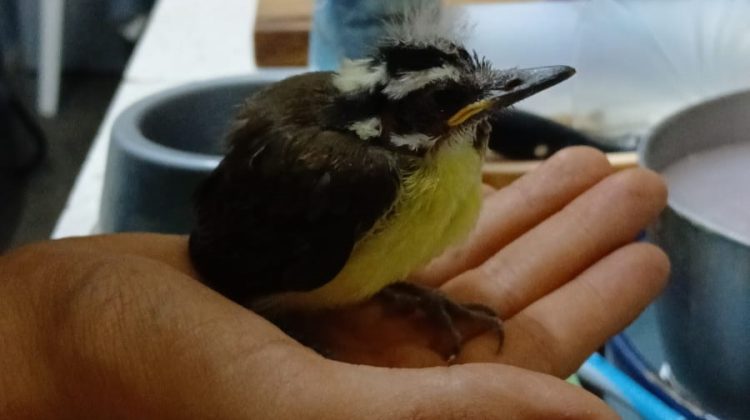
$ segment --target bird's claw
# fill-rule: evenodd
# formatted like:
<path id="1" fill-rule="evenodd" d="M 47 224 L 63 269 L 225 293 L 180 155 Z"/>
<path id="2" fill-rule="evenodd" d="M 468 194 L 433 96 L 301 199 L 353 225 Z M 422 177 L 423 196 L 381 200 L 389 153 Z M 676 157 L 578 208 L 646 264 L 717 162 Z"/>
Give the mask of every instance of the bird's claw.
<path id="1" fill-rule="evenodd" d="M 504 337 L 502 322 L 497 313 L 485 305 L 477 304 L 462 304 L 456 303 L 438 290 L 406 282 L 397 282 L 383 289 L 378 295 L 387 305 L 398 310 L 405 311 L 421 310 L 427 318 L 449 334 L 451 343 L 447 352 L 442 352 L 445 359 L 449 362 L 453 361 L 460 352 L 466 338 L 456 325 L 456 321 L 460 319 L 469 321 L 480 326 L 482 332 L 493 330 L 499 339 L 498 352 L 502 348 Z"/>

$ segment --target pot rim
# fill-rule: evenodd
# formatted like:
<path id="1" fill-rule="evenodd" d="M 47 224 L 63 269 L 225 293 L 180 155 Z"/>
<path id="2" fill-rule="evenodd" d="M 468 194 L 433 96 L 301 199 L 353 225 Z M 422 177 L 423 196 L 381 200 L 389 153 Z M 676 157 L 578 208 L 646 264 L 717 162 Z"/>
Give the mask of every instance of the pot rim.
<path id="1" fill-rule="evenodd" d="M 709 109 L 722 102 L 744 96 L 750 98 L 750 90 L 743 90 L 717 96 L 683 108 L 675 112 L 653 127 L 639 144 L 636 150 L 639 162 L 644 167 L 661 173 L 661 171 L 655 168 L 650 158 L 650 152 L 654 143 L 669 130 L 689 115 Z M 746 248 L 750 248 L 750 238 L 745 238 L 709 220 L 690 209 L 673 201 L 672 197 L 668 195 L 667 202 L 668 207 L 684 220 L 706 232 L 726 239 Z"/>

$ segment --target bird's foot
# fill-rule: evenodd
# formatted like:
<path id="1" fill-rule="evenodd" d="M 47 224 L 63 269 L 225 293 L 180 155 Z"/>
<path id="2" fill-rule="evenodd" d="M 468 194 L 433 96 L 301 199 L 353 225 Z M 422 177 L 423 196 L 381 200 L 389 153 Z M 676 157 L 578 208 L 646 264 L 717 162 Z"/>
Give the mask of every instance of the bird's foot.
<path id="1" fill-rule="evenodd" d="M 381 290 L 377 296 L 389 307 L 404 312 L 411 312 L 417 309 L 421 310 L 430 322 L 432 322 L 443 331 L 448 333 L 449 345 L 447 351 L 441 351 L 446 361 L 452 361 L 459 353 L 467 338 L 456 325 L 457 321 L 468 321 L 478 333 L 489 331 L 494 331 L 498 338 L 498 352 L 502 346 L 504 335 L 501 320 L 495 311 L 486 306 L 479 304 L 458 304 L 436 289 L 405 282 L 397 282 Z"/>

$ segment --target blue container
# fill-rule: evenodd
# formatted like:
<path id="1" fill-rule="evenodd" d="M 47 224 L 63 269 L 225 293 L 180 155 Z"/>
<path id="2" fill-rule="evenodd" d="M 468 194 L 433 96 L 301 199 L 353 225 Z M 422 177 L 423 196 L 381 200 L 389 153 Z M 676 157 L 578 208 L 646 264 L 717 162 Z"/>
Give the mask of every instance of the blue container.
<path id="1" fill-rule="evenodd" d="M 336 70 L 343 58 L 355 59 L 367 56 L 384 32 L 384 26 L 387 21 L 393 18 L 394 13 L 418 7 L 435 4 L 440 4 L 440 0 L 317 0 L 316 2 L 310 39 L 309 61 L 312 68 L 316 70 Z"/>

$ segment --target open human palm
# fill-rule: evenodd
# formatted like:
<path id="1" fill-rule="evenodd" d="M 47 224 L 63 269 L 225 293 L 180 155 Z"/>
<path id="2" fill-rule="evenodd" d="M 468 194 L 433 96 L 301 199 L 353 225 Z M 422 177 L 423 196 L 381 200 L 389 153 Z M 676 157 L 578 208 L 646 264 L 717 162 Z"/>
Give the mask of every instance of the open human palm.
<path id="1" fill-rule="evenodd" d="M 213 292 L 200 282 L 188 259 L 186 237 L 162 235 L 128 234 L 61 240 L 27 247 L 0 258 L 1 293 L 9 299 L 0 311 L 0 327 L 15 345 L 5 347 L 0 368 L 17 370 L 19 384 L 0 382 L 1 390 L 14 405 L 0 405 L 0 414 L 45 415 L 45 410 L 102 417 L 323 418 L 485 418 L 552 417 L 595 418 L 614 416 L 597 398 L 563 381 L 605 340 L 629 324 L 663 287 L 669 264 L 663 253 L 652 245 L 631 242 L 665 205 L 666 193 L 661 178 L 641 168 L 615 173 L 601 154 L 590 149 L 570 148 L 552 157 L 539 168 L 501 191 L 488 189 L 479 223 L 467 242 L 443 255 L 408 280 L 437 288 L 458 302 L 480 303 L 494 309 L 504 320 L 505 341 L 501 349 L 494 333 L 475 334 L 464 326 L 468 340 L 450 367 L 437 349 L 441 335 L 419 317 L 391 311 L 376 299 L 357 306 L 297 318 L 297 327 L 322 347 L 325 357 L 296 342 L 268 321 Z"/>
<path id="2" fill-rule="evenodd" d="M 464 349 L 452 363 L 479 362 L 500 362 L 562 376 L 570 374 L 609 337 L 626 326 L 661 287 L 669 265 L 659 250 L 648 244 L 631 243 L 644 226 L 658 214 L 666 198 L 665 190 L 655 175 L 642 170 L 633 170 L 610 176 L 612 169 L 601 157 L 589 151 L 572 149 L 553 158 L 538 170 L 499 192 L 487 187 L 482 216 L 475 231 L 465 244 L 449 251 L 409 280 L 417 283 L 438 288 L 458 302 L 483 304 L 496 311 L 504 320 L 505 339 L 502 347 L 493 330 L 477 336 L 470 325 L 462 325 L 468 339 Z M 344 361 L 382 366 L 417 367 L 444 365 L 448 362 L 439 350 L 445 346 L 446 334 L 418 313 L 406 316 L 376 298 L 361 305 L 317 314 L 293 314 L 295 326 L 328 357 Z"/>

